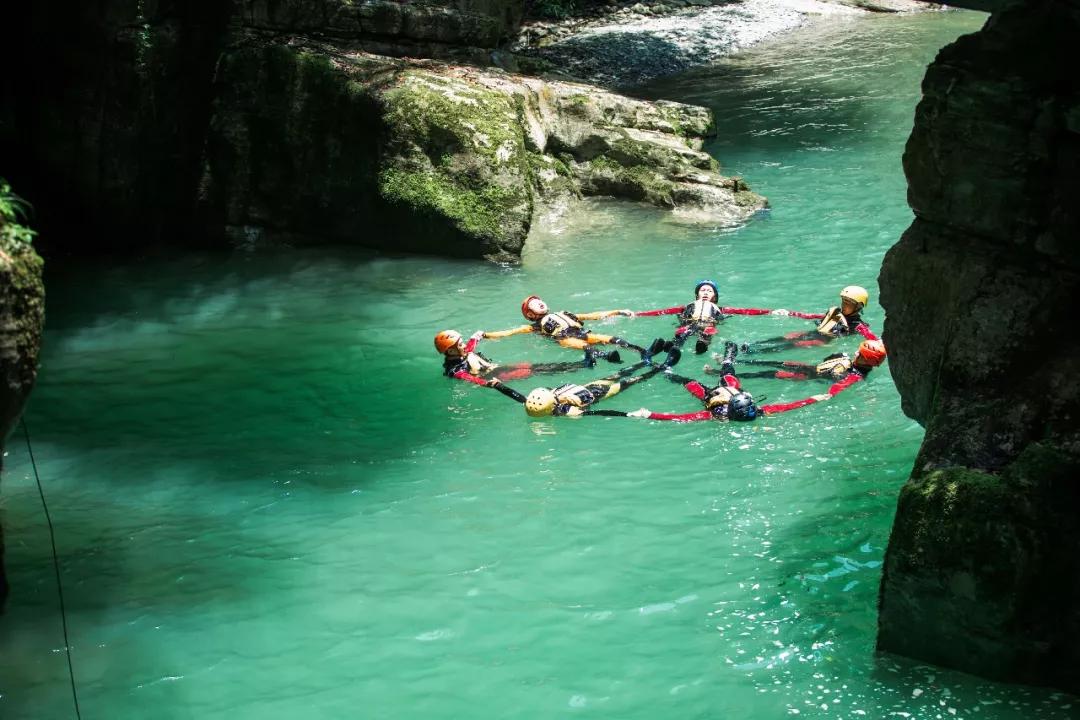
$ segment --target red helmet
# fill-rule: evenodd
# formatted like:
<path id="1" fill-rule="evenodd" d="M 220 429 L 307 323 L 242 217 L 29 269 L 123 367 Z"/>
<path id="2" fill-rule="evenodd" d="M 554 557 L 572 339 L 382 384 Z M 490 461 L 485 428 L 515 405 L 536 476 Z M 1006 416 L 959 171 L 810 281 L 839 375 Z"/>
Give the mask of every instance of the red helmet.
<path id="1" fill-rule="evenodd" d="M 877 340 L 865 340 L 859 347 L 857 354 L 858 359 L 865 365 L 872 367 L 876 367 L 882 364 L 886 358 L 886 349 L 883 343 Z"/>
<path id="2" fill-rule="evenodd" d="M 535 295 L 531 295 L 523 301 L 521 308 L 522 313 L 525 318 L 531 321 L 535 321 L 540 319 L 548 313 L 548 307 L 540 297 Z"/>

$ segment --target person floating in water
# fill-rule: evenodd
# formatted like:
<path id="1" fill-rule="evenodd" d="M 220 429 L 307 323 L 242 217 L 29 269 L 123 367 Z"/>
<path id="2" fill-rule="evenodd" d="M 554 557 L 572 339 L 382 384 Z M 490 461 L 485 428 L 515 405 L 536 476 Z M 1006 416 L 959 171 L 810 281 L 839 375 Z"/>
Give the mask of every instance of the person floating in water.
<path id="1" fill-rule="evenodd" d="M 712 339 L 717 331 L 717 325 L 730 315 L 763 315 L 772 313 L 789 315 L 788 311 L 773 311 L 766 309 L 721 307 L 717 304 L 718 294 L 718 286 L 713 280 L 701 280 L 694 287 L 694 301 L 687 305 L 648 311 L 635 312 L 633 316 L 642 317 L 678 314 L 681 325 L 676 331 L 675 340 L 680 347 L 688 337 L 696 334 L 698 338 L 695 344 L 695 353 L 702 354 L 706 352 Z"/>
<path id="2" fill-rule="evenodd" d="M 840 291 L 840 305 L 828 308 L 824 313 L 807 313 L 783 310 L 771 311 L 775 314 L 784 315 L 819 321 L 818 327 L 810 331 L 798 331 L 760 341 L 744 344 L 741 349 L 745 352 L 757 353 L 770 352 L 800 347 L 821 346 L 839 337 L 857 333 L 867 340 L 879 340 L 862 319 L 860 313 L 867 303 L 869 298 L 867 290 L 859 286 L 847 286 Z"/>
<path id="3" fill-rule="evenodd" d="M 617 310 L 575 314 L 566 311 L 550 312 L 545 302 L 537 295 L 531 295 L 522 302 L 521 311 L 530 324 L 502 331 L 484 332 L 482 336 L 489 339 L 496 339 L 524 333 L 537 333 L 554 339 L 565 348 L 583 349 L 594 344 L 612 344 L 622 347 L 628 347 L 644 354 L 644 349 L 632 344 L 621 338 L 609 335 L 593 333 L 586 330 L 581 321 L 601 319 L 617 315 L 632 316 L 631 310 Z"/>
<path id="4" fill-rule="evenodd" d="M 634 365 L 624 368 L 618 372 L 583 385 L 575 384 L 566 384 L 553 388 L 542 387 L 531 390 L 524 403 L 527 414 L 532 417 L 561 416 L 579 416 L 587 413 L 592 405 L 615 395 L 633 385 L 645 381 L 677 363 L 681 352 L 678 348 L 672 348 L 663 364 L 652 368 L 646 372 L 639 375 L 633 374 L 641 368 L 651 364 L 647 359 Z"/>
<path id="5" fill-rule="evenodd" d="M 528 378 L 534 374 L 567 372 L 593 366 L 595 362 L 593 353 L 587 348 L 584 361 L 536 364 L 525 362 L 502 366 L 476 351 L 477 344 L 482 337 L 482 332 L 476 332 L 466 342 L 458 331 L 445 329 L 434 337 L 435 349 L 444 356 L 443 371 L 446 376 L 494 389 L 520 402 L 525 402 L 525 397 L 502 381 Z M 616 354 L 616 358 L 607 358 L 614 362 L 620 361 Z"/>
<path id="6" fill-rule="evenodd" d="M 860 345 L 853 359 L 845 353 L 837 353 L 829 355 L 816 365 L 791 361 L 768 361 L 749 359 L 744 362 L 756 365 L 768 366 L 774 369 L 739 374 L 743 377 L 772 378 L 795 381 L 818 380 L 832 382 L 827 392 L 792 402 L 770 406 L 772 414 L 794 409 L 829 399 L 858 382 L 865 380 L 873 369 L 881 365 L 887 357 L 886 348 L 880 340 L 864 340 Z M 726 375 L 733 372 L 735 351 L 733 343 L 725 356 L 725 361 L 718 370 L 705 366 L 705 373 Z"/>

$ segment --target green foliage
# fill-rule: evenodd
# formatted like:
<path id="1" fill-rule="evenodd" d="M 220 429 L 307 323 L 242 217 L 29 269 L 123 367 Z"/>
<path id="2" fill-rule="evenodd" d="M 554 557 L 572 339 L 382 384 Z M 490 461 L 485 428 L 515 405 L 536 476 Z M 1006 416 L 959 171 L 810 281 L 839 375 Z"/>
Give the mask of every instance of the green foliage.
<path id="1" fill-rule="evenodd" d="M 527 7 L 527 13 L 529 17 L 561 20 L 577 13 L 580 9 L 579 3 L 575 0 L 532 0 Z"/>
<path id="2" fill-rule="evenodd" d="M 0 249 L 11 251 L 29 245 L 36 234 L 33 230 L 22 225 L 21 221 L 26 219 L 29 206 L 26 202 L 15 194 L 6 180 L 0 177 Z"/>

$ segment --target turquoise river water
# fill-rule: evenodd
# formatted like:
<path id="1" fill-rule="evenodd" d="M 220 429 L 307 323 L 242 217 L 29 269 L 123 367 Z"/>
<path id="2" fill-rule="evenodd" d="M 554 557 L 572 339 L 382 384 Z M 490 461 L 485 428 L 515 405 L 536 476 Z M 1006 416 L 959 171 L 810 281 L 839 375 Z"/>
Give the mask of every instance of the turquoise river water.
<path id="1" fill-rule="evenodd" d="M 690 225 L 651 209 L 599 202 L 538 230 L 519 268 L 421 257 L 389 258 L 338 250 L 228 256 L 197 255 L 50 268 L 49 324 L 41 372 L 26 418 L 56 531 L 76 687 L 84 718 L 620 718 L 1069 718 L 1077 700 L 1045 690 L 1002 685 L 874 652 L 878 583 L 896 500 L 923 434 L 904 414 L 886 368 L 829 402 L 751 424 L 665 423 L 623 418 L 532 419 L 500 394 L 442 378 L 431 336 L 443 327 L 496 329 L 518 325 L 520 299 L 534 291 L 567 310 L 664 307 L 687 302 L 696 279 L 716 277 L 724 304 L 821 310 L 849 283 L 871 289 L 870 325 L 882 328 L 876 278 L 883 255 L 910 222 L 900 162 L 924 68 L 940 47 L 983 22 L 975 13 L 831 20 L 646 91 L 714 108 L 720 133 L 708 149 L 770 199 L 774 209 L 739 230 Z M 0 717 L 8 720 L 74 717 L 48 533 L 21 428 L 10 440 L 1 496 L 13 595 L 0 625 Z M 610 408 L 692 411 L 698 402 L 661 376 L 608 402 Z M 484 343 L 487 354 L 502 361 L 577 357 L 533 336 Z M 732 318 L 723 333 L 747 340 L 807 326 L 802 320 L 768 316 Z M 673 329 L 668 318 L 618 318 L 593 325 L 644 343 Z M 821 391 L 765 379 L 747 386 L 775 402 Z M 702 357 L 686 356 L 678 370 L 700 376 Z M 569 378 L 595 378 L 607 365 Z"/>

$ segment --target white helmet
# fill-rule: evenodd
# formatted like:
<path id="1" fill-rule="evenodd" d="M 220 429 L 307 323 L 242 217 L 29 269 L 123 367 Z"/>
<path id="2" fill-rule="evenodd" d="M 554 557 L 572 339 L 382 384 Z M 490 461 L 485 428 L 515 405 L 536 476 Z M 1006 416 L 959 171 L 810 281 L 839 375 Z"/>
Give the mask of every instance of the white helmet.
<path id="1" fill-rule="evenodd" d="M 552 415 L 556 405 L 556 398 L 555 394 L 551 389 L 545 388 L 536 388 L 530 392 L 526 399 L 525 408 L 528 415 L 534 417 L 542 417 Z"/>

